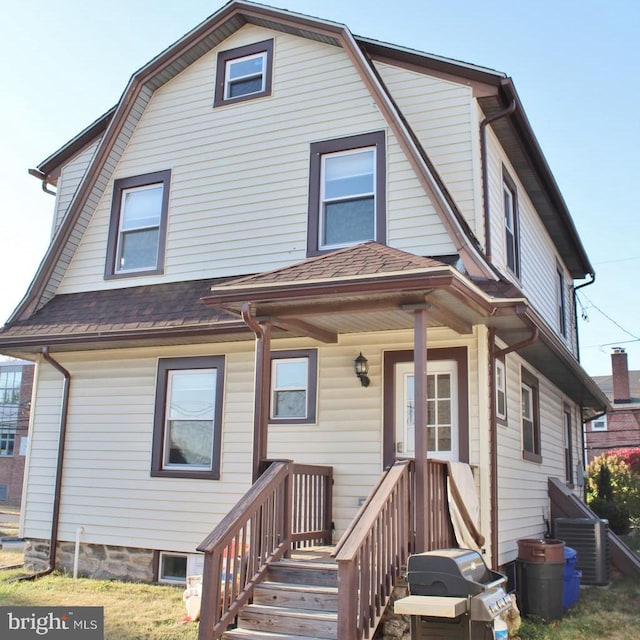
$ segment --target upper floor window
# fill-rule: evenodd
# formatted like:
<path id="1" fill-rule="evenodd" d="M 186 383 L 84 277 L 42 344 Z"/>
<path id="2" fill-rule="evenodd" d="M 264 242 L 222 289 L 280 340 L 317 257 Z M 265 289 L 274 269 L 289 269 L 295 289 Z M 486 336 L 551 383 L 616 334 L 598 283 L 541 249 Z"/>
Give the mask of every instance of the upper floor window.
<path id="1" fill-rule="evenodd" d="M 0 456 L 13 456 L 15 448 L 16 434 L 16 426 L 12 427 L 0 427 Z"/>
<path id="2" fill-rule="evenodd" d="M 561 335 L 565 337 L 567 336 L 567 320 L 566 297 L 566 286 L 564 274 L 560 266 L 557 266 L 556 271 L 556 299 L 557 303 L 558 325 Z"/>
<path id="3" fill-rule="evenodd" d="M 168 170 L 117 180 L 115 181 L 107 249 L 107 261 L 104 278 L 127 277 L 139 275 L 159 274 L 163 272 L 170 176 L 172 172 Z"/>
<path id="4" fill-rule="evenodd" d="M 506 368 L 504 359 L 496 358 L 495 363 L 495 375 L 496 397 L 496 415 L 498 419 L 503 422 L 506 421 L 507 415 L 507 400 L 506 377 Z"/>
<path id="5" fill-rule="evenodd" d="M 152 475 L 178 477 L 219 479 L 220 463 L 224 359 L 223 355 L 202 357 L 161 359 L 158 366 L 152 458 Z"/>
<path id="6" fill-rule="evenodd" d="M 385 137 L 383 131 L 311 144 L 309 206 L 308 255 L 315 255 L 322 252 L 371 240 L 386 243 L 386 174 Z"/>
<path id="7" fill-rule="evenodd" d="M 285 424 L 314 424 L 316 419 L 317 373 L 317 350 L 274 351 L 271 356 L 271 383 L 270 422 Z"/>
<path id="8" fill-rule="evenodd" d="M 218 106 L 264 96 L 271 94 L 273 49 L 273 39 L 220 52 L 217 59 L 216 82 L 214 100 L 214 106 Z"/>
<path id="9" fill-rule="evenodd" d="M 503 211 L 504 217 L 505 239 L 506 264 L 508 268 L 516 277 L 520 278 L 520 254 L 519 221 L 518 206 L 516 185 L 504 169 L 503 172 Z"/>
<path id="10" fill-rule="evenodd" d="M 523 459 L 538 462 L 542 462 L 541 451 L 540 422 L 539 407 L 539 393 L 538 380 L 526 370 L 522 368 L 521 373 L 521 393 L 522 427 Z"/>
<path id="11" fill-rule="evenodd" d="M 590 422 L 591 427 L 591 431 L 607 431 L 607 422 L 606 415 L 603 415 L 595 419 Z"/>

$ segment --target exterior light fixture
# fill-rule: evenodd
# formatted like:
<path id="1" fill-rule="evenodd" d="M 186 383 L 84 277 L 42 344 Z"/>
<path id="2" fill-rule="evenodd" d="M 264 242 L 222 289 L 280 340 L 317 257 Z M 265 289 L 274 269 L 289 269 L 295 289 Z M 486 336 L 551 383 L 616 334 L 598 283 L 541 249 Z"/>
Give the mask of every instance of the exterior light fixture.
<path id="1" fill-rule="evenodd" d="M 367 374 L 369 369 L 368 360 L 364 357 L 361 351 L 359 355 L 354 361 L 355 371 L 356 375 L 360 381 L 363 387 L 368 387 L 370 384 L 370 380 Z"/>

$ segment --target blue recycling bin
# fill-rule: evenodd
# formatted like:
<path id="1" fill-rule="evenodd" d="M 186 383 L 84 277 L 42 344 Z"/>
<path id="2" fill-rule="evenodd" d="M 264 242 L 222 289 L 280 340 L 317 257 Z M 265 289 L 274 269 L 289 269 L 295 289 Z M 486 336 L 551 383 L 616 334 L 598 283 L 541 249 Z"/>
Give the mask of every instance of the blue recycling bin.
<path id="1" fill-rule="evenodd" d="M 577 554 L 576 550 L 565 545 L 564 552 L 565 563 L 563 581 L 563 593 L 562 600 L 563 610 L 566 611 L 572 607 L 577 603 L 579 596 L 580 578 L 581 580 L 582 572 L 575 569 Z"/>

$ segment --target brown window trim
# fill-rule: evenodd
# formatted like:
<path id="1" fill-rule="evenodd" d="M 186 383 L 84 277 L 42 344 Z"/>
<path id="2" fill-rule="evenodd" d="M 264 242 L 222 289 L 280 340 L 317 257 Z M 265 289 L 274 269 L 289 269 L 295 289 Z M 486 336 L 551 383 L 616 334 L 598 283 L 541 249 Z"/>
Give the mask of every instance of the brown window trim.
<path id="1" fill-rule="evenodd" d="M 273 57 L 274 43 L 273 39 L 271 39 L 235 48 L 220 52 L 217 57 L 216 76 L 216 80 L 214 92 L 214 107 L 218 107 L 254 99 L 271 95 L 272 87 Z M 226 74 L 226 65 L 230 61 L 252 55 L 256 55 L 261 53 L 266 53 L 266 59 L 264 71 L 265 77 L 265 87 L 263 91 L 226 99 L 224 97 Z"/>
<path id="2" fill-rule="evenodd" d="M 523 445 L 522 454 L 523 459 L 529 461 L 537 463 L 541 463 L 543 459 L 541 453 L 541 429 L 540 420 L 539 397 L 539 380 L 524 368 L 521 368 L 521 383 L 525 384 L 532 389 L 533 419 L 533 435 L 535 451 L 529 451 L 525 450 Z M 523 427 L 521 418 L 521 434 Z M 523 441 L 524 446 L 524 436 L 522 433 Z"/>
<path id="3" fill-rule="evenodd" d="M 367 147 L 376 147 L 376 182 L 375 241 L 386 244 L 386 152 L 385 135 L 383 131 L 366 134 L 362 134 L 336 139 L 312 143 L 310 149 L 309 193 L 308 212 L 307 257 L 324 254 L 334 249 L 319 249 L 320 233 L 319 227 L 320 221 L 321 165 L 321 159 L 324 154 L 342 152 Z"/>
<path id="4" fill-rule="evenodd" d="M 179 358 L 159 358 L 156 386 L 151 475 L 153 477 L 162 477 L 204 479 L 218 480 L 220 476 L 222 425 L 222 412 L 224 385 L 225 356 L 198 356 Z M 213 368 L 217 369 L 216 388 L 216 403 L 214 417 L 214 426 L 212 460 L 212 470 L 163 469 L 164 437 L 164 430 L 167 384 L 169 371 L 180 370 L 209 369 Z"/>
<path id="5" fill-rule="evenodd" d="M 508 263 L 507 255 L 505 253 L 505 264 L 510 272 L 519 280 L 521 276 L 521 260 L 520 237 L 519 203 L 518 198 L 518 190 L 515 182 L 509 174 L 505 166 L 503 164 L 502 171 L 503 186 L 505 184 L 511 193 L 513 201 L 514 214 L 514 227 L 513 231 L 514 235 L 514 267 L 512 270 Z M 502 224 L 504 229 L 504 198 L 503 196 L 502 209 Z M 505 249 L 506 247 L 506 236 L 505 238 Z"/>
<path id="6" fill-rule="evenodd" d="M 495 392 L 496 396 L 495 400 L 496 412 L 496 422 L 503 426 L 508 426 L 508 404 L 507 381 L 507 373 L 506 358 L 503 354 L 502 356 L 496 356 L 495 360 L 496 362 L 496 369 L 497 367 L 497 362 L 500 362 L 504 366 L 505 388 L 504 390 L 505 394 L 505 414 L 502 418 L 498 413 L 498 409 L 497 394 L 498 390 L 497 383 L 497 374 L 495 374 Z"/>
<path id="7" fill-rule="evenodd" d="M 458 439 L 459 461 L 469 463 L 469 385 L 468 354 L 467 347 L 450 347 L 446 348 L 427 348 L 427 361 L 450 360 L 456 361 L 458 369 Z M 383 357 L 383 396 L 384 400 L 383 417 L 383 463 L 385 468 L 393 464 L 396 457 L 394 442 L 394 368 L 396 364 L 414 361 L 414 351 L 412 350 L 385 351 Z"/>
<path id="8" fill-rule="evenodd" d="M 269 410 L 269 424 L 277 425 L 282 424 L 316 424 L 317 405 L 318 359 L 317 349 L 305 349 L 301 350 L 289 350 L 275 351 L 271 353 L 271 361 L 279 359 L 308 358 L 307 405 L 307 418 L 272 418 Z M 273 389 L 270 389 L 270 403 L 271 401 Z"/>
<path id="9" fill-rule="evenodd" d="M 568 339 L 567 305 L 567 283 L 565 273 L 560 263 L 556 259 L 556 286 L 559 333 L 563 338 Z"/>
<path id="10" fill-rule="evenodd" d="M 114 185 L 109 227 L 104 278 L 108 279 L 129 278 L 150 275 L 158 275 L 164 273 L 164 266 L 169 197 L 171 170 L 165 170 L 156 172 L 115 180 Z M 163 188 L 156 267 L 142 270 L 130 271 L 116 271 L 116 265 L 118 237 L 119 233 L 120 213 L 123 192 L 127 189 L 151 185 L 162 184 Z"/>

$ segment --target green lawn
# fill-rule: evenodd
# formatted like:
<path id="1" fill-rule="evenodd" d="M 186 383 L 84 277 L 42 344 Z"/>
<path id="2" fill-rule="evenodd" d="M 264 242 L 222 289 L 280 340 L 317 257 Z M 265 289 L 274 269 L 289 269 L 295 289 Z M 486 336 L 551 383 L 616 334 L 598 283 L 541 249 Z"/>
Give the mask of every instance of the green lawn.
<path id="1" fill-rule="evenodd" d="M 197 636 L 197 624 L 192 622 L 184 623 L 186 611 L 182 598 L 183 589 L 175 587 L 99 580 L 82 579 L 74 580 L 68 576 L 55 573 L 33 581 L 12 582 L 6 580 L 21 572 L 4 570 L 0 572 L 0 606 L 104 606 L 105 640 L 195 640 Z"/>
<path id="2" fill-rule="evenodd" d="M 579 601 L 577 605 L 569 611 L 563 619 L 551 623 L 537 622 L 525 619 L 519 636 L 521 640 L 637 640 L 640 636 L 640 580 L 625 579 L 614 583 L 608 587 L 593 587 L 581 588 Z"/>

